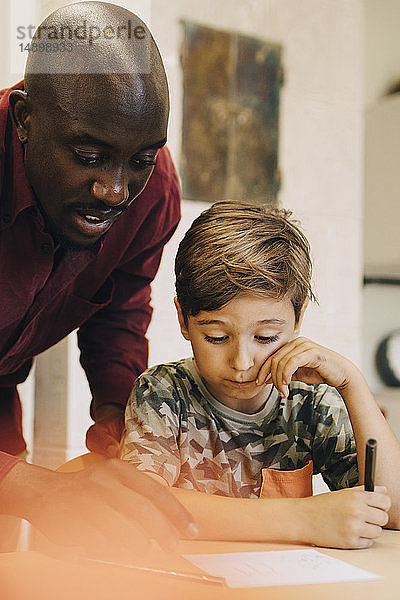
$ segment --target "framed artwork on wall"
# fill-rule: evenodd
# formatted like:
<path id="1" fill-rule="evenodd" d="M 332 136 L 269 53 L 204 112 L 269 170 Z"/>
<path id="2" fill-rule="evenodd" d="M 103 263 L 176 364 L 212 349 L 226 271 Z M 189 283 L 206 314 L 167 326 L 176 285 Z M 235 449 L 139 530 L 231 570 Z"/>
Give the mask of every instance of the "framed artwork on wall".
<path id="1" fill-rule="evenodd" d="M 212 202 L 226 198 L 263 203 L 275 203 L 280 185 L 280 175 L 278 167 L 278 147 L 280 90 L 283 82 L 281 59 L 282 49 L 280 45 L 232 32 L 222 31 L 186 21 L 182 25 L 184 31 L 181 59 L 183 74 L 183 112 L 181 173 L 184 199 Z"/>

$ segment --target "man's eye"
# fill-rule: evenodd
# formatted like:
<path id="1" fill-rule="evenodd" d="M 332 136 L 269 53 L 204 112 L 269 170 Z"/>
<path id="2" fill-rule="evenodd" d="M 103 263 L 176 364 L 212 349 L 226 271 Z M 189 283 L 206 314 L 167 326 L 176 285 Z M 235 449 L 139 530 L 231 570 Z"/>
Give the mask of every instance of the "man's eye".
<path id="1" fill-rule="evenodd" d="M 272 336 L 255 336 L 255 339 L 261 343 L 267 344 L 272 343 L 278 341 L 279 337 L 278 335 L 274 335 Z"/>
<path id="2" fill-rule="evenodd" d="M 148 168 L 156 165 L 156 159 L 152 157 L 133 157 L 129 160 L 134 167 L 142 169 Z"/>
<path id="3" fill-rule="evenodd" d="M 216 337 L 206 335 L 205 338 L 206 341 L 212 343 L 216 344 L 221 343 L 227 340 L 228 338 L 228 336 L 224 336 Z"/>
<path id="4" fill-rule="evenodd" d="M 104 156 L 99 154 L 74 151 L 74 155 L 75 157 L 78 161 L 86 166 L 96 166 L 102 163 L 104 159 Z"/>

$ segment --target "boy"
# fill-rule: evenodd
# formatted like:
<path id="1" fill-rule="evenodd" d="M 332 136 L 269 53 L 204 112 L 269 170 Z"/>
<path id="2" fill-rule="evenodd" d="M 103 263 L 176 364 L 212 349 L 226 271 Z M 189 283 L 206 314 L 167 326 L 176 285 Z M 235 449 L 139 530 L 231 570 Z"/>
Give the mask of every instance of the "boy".
<path id="1" fill-rule="evenodd" d="M 215 539 L 296 542 L 343 548 L 368 548 L 384 526 L 400 528 L 400 446 L 376 404 L 361 373 L 348 359 L 307 339 L 297 337 L 308 301 L 312 299 L 310 245 L 286 211 L 235 202 L 217 202 L 194 221 L 179 247 L 175 265 L 177 298 L 175 302 L 182 335 L 191 343 L 194 357 L 148 369 L 136 382 L 126 411 L 126 427 L 120 455 L 168 486 L 195 517 L 202 538 Z M 366 492 L 362 487 L 365 443 L 370 436 L 378 440 L 376 492 Z M 333 492 L 312 497 L 312 474 L 320 473 Z"/>

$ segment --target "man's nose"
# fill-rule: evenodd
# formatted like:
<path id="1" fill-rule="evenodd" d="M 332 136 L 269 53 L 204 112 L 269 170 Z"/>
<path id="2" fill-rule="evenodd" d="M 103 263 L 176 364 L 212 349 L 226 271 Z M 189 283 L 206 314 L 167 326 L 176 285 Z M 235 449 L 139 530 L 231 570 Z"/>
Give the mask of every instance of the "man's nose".
<path id="1" fill-rule="evenodd" d="M 129 192 L 128 179 L 121 169 L 105 174 L 104 177 L 93 182 L 91 188 L 91 192 L 92 196 L 110 206 L 117 206 L 127 201 L 129 197 Z"/>
<path id="2" fill-rule="evenodd" d="M 231 358 L 231 365 L 234 370 L 239 371 L 246 371 L 255 365 L 254 358 L 250 350 L 245 344 L 237 344 L 233 350 Z"/>

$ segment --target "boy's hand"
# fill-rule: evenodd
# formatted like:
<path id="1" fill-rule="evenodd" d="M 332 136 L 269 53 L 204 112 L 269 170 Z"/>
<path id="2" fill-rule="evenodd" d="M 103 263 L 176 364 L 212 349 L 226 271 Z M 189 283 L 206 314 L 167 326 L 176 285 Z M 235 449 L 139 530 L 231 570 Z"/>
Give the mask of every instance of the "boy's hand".
<path id="1" fill-rule="evenodd" d="M 391 503 L 385 487 L 377 486 L 374 492 L 365 492 L 362 485 L 354 488 L 348 488 L 303 499 L 305 510 L 302 516 L 301 523 L 302 530 L 300 534 L 302 539 L 319 546 L 349 549 L 366 548 L 372 545 L 372 540 L 381 535 L 382 527 L 388 523 L 388 513 Z"/>
<path id="2" fill-rule="evenodd" d="M 336 388 L 343 388 L 348 384 L 355 367 L 351 362 L 334 351 L 319 345 L 304 337 L 299 337 L 285 344 L 268 357 L 258 373 L 257 382 L 260 386 L 264 383 L 273 383 L 283 398 L 288 396 L 288 384 L 293 380 L 316 384 L 326 383 Z"/>

